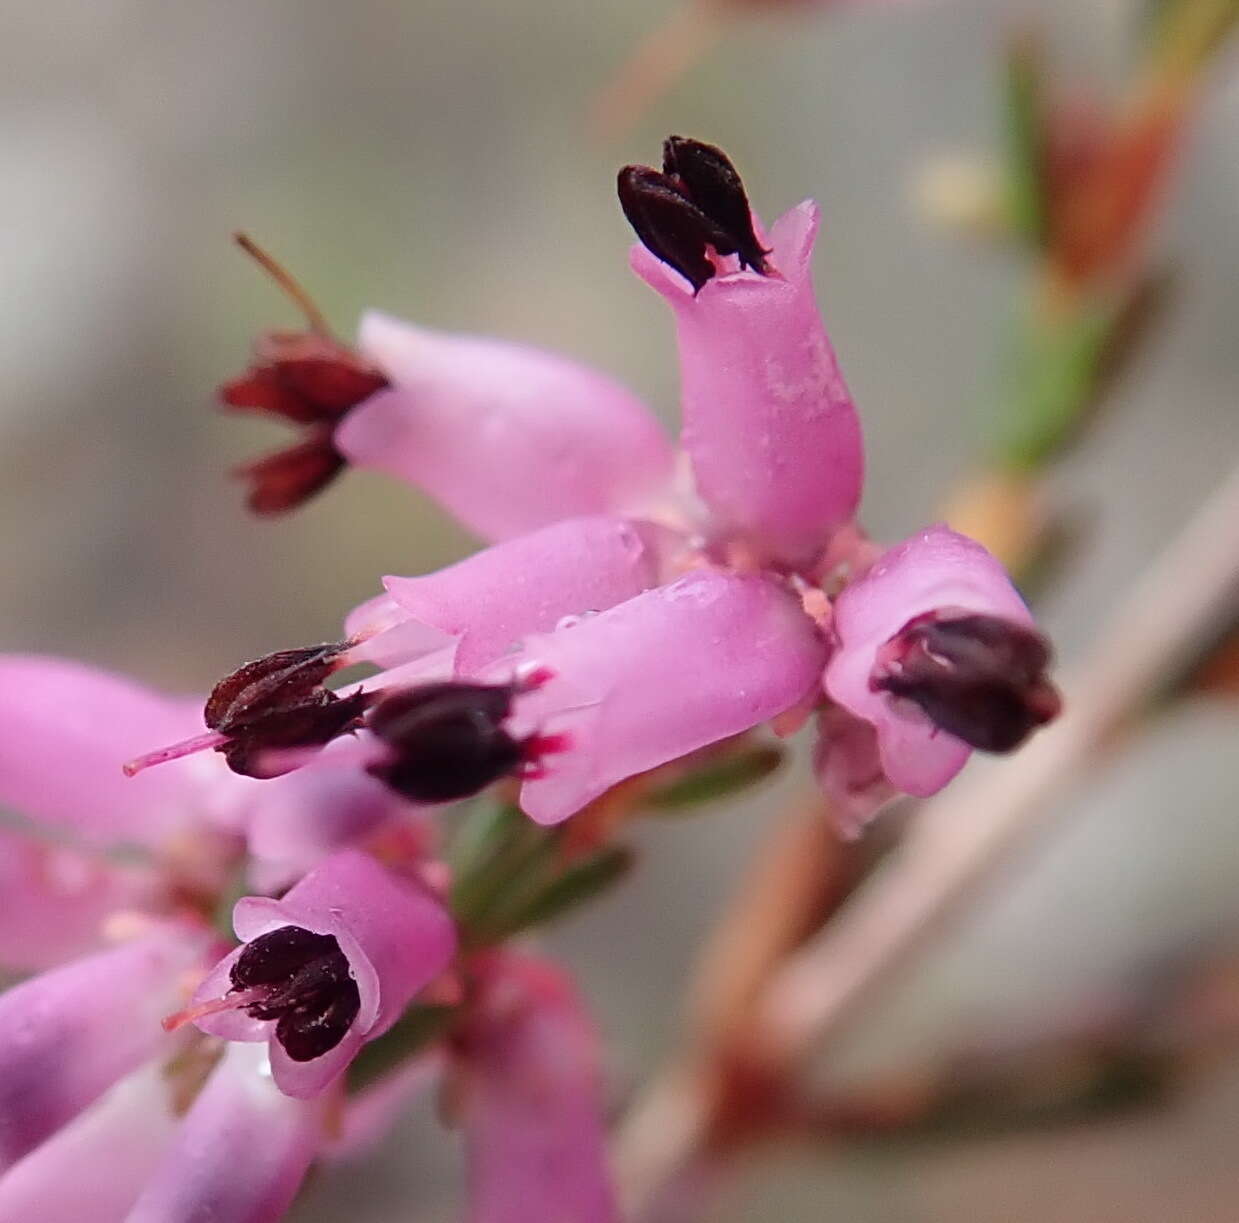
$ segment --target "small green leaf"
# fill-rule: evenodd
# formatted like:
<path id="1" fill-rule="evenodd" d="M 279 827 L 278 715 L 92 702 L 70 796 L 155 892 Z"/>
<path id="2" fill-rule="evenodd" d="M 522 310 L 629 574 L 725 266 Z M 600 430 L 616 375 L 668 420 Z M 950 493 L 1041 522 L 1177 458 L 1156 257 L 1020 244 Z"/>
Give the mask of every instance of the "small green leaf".
<path id="1" fill-rule="evenodd" d="M 784 757 L 783 749 L 777 745 L 767 744 L 743 749 L 711 762 L 651 793 L 645 802 L 658 813 L 674 814 L 729 796 L 768 777 L 778 769 Z"/>
<path id="2" fill-rule="evenodd" d="M 599 895 L 623 878 L 634 865 L 635 855 L 627 846 L 612 846 L 603 849 L 571 865 L 559 876 L 506 912 L 497 913 L 499 927 L 491 936 L 496 939 L 509 936 L 531 927 L 552 921 L 578 905 Z"/>

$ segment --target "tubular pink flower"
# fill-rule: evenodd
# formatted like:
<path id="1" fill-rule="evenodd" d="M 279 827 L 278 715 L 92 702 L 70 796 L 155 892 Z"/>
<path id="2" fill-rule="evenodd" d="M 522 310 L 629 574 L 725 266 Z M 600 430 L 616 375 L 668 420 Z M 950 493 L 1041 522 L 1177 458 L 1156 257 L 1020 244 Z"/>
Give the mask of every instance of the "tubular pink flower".
<path id="1" fill-rule="evenodd" d="M 936 793 L 959 772 L 972 750 L 967 743 L 937 728 L 918 708 L 873 686 L 881 649 L 917 618 L 945 609 L 996 617 L 1023 628 L 1033 627 L 1032 617 L 1001 565 L 982 546 L 940 524 L 919 533 L 883 554 L 866 575 L 846 588 L 835 601 L 833 622 L 839 645 L 823 676 L 826 692 L 836 703 L 874 726 L 883 770 L 895 788 L 921 797 Z"/>
<path id="2" fill-rule="evenodd" d="M 28 836 L 14 829 L 0 829 L 0 969 L 36 972 L 98 949 L 104 941 L 104 922 L 116 911 L 152 911 L 161 899 L 159 878 L 151 868 L 135 863 L 113 862 L 102 856 Z"/>
<path id="3" fill-rule="evenodd" d="M 167 927 L 108 951 L 93 955 L 17 985 L 0 996 L 0 1169 L 22 1157 L 76 1115 L 118 1079 L 166 1047 L 168 1040 L 159 1020 L 179 1000 L 180 976 L 196 966 L 205 950 L 205 937 L 181 927 Z"/>
<path id="4" fill-rule="evenodd" d="M 583 514 L 638 511 L 671 475 L 672 453 L 667 438 L 641 402 L 613 380 L 565 358 L 522 345 L 426 330 L 372 311 L 361 322 L 359 345 L 393 383 L 349 412 L 335 432 L 335 444 L 353 465 L 383 471 L 426 491 L 469 527 L 487 539 L 505 539 L 564 518 Z"/>
<path id="5" fill-rule="evenodd" d="M 617 782 L 765 721 L 795 705 L 817 684 L 825 657 L 825 645 L 795 599 L 777 585 L 762 578 L 702 570 L 554 633 L 529 638 L 516 664 L 518 671 L 549 677 L 519 699 L 514 720 L 563 743 L 539 774 L 525 781 L 521 793 L 522 808 L 539 823 L 552 824 L 566 818 Z"/>
<path id="6" fill-rule="evenodd" d="M 145 1184 L 158 1165 L 180 1122 L 171 1108 L 170 1089 L 162 1068 L 152 1063 L 129 1075 L 0 1177 L 0 1219 L 8 1221 L 35 1220 L 41 1223 L 123 1223 Z"/>
<path id="7" fill-rule="evenodd" d="M 384 1033 L 399 1017 L 412 998 L 448 966 L 455 951 L 455 929 L 444 905 L 427 891 L 397 878 L 365 854 L 347 849 L 331 856 L 278 900 L 265 897 L 243 897 L 233 909 L 234 930 L 243 944 L 217 964 L 202 982 L 182 1018 L 192 1019 L 201 1030 L 233 1041 L 268 1041 L 272 1073 L 279 1088 L 292 1097 L 307 1098 L 317 1095 L 342 1073 L 363 1043 Z M 288 929 L 335 940 L 330 958 L 322 963 L 334 973 L 330 982 L 338 1008 L 328 1014 L 330 1044 L 318 1055 L 299 1059 L 291 1055 L 275 1014 L 257 1017 L 253 1010 L 278 1008 L 280 1021 L 303 1001 L 296 993 L 276 998 L 253 985 L 253 976 L 246 973 L 265 944 L 254 942 Z M 293 959 L 287 972 L 274 985 L 287 986 L 307 962 Z M 321 973 L 313 988 L 323 988 Z"/>
<path id="8" fill-rule="evenodd" d="M 285 1215 L 318 1149 L 322 1125 L 321 1107 L 283 1095 L 273 1083 L 265 1049 L 231 1046 L 187 1114 L 127 1219 L 127 1223 L 273 1223 Z"/>
<path id="9" fill-rule="evenodd" d="M 453 674 L 468 675 L 494 660 L 529 633 L 550 631 L 566 616 L 604 610 L 655 586 L 678 537 L 655 524 L 606 516 L 573 518 L 491 547 L 445 569 L 419 577 L 384 577 L 387 596 L 363 605 L 345 623 L 349 637 L 386 629 L 353 652 L 391 666 L 437 650 L 453 650 Z"/>
<path id="10" fill-rule="evenodd" d="M 850 520 L 859 504 L 863 477 L 863 446 L 857 415 L 817 309 L 809 264 L 819 219 L 817 205 L 807 201 L 780 218 L 771 232 L 770 275 L 751 270 L 731 271 L 708 280 L 696 295 L 688 281 L 641 246 L 633 247 L 631 262 L 635 272 L 668 301 L 675 314 L 681 368 L 684 448 L 691 460 L 697 487 L 722 530 L 740 535 L 770 558 L 787 564 L 805 564 L 824 547 L 832 531 Z"/>
<path id="11" fill-rule="evenodd" d="M 6 696 L 0 707 L 0 804 L 49 824 L 70 829 L 84 839 L 100 843 L 132 842 L 147 845 L 161 845 L 193 823 L 194 812 L 184 798 L 214 762 L 178 761 L 129 780 L 121 773 L 121 764 L 154 744 L 177 740 L 202 731 L 201 703 L 162 697 L 116 675 L 67 660 L 38 656 L 9 655 L 0 657 L 0 684 Z"/>
<path id="12" fill-rule="evenodd" d="M 572 984 L 556 967 L 531 957 L 502 951 L 478 962 L 478 1002 L 461 1041 L 462 1087 L 461 1109 L 468 1167 L 470 1223 L 544 1223 L 553 1220 L 605 1223 L 618 1217 L 607 1164 L 597 1037 Z"/>

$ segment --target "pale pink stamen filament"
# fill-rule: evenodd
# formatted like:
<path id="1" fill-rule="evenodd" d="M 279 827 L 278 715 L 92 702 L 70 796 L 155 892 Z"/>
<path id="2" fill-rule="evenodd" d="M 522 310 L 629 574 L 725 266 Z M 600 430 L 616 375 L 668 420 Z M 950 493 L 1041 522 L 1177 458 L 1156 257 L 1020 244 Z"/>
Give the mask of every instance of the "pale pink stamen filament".
<path id="1" fill-rule="evenodd" d="M 219 998 L 206 1001 L 195 1006 L 186 1008 L 169 1015 L 162 1020 L 162 1025 L 165 1030 L 171 1032 L 177 1030 L 186 1024 L 206 1016 L 228 1010 L 242 1009 L 264 998 L 268 991 L 262 987 L 255 987 L 248 990 L 231 992 Z"/>
<path id="2" fill-rule="evenodd" d="M 217 747 L 227 741 L 227 736 L 218 732 L 207 732 L 199 735 L 134 758 L 123 765 L 123 771 L 126 776 L 132 777 L 147 768 Z"/>

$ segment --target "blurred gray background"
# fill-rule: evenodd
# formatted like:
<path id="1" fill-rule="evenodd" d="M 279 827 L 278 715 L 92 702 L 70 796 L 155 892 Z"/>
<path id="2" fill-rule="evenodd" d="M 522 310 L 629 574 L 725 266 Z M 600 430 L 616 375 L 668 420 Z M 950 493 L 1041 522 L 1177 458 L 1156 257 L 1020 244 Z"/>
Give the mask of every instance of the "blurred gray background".
<path id="1" fill-rule="evenodd" d="M 570 352 L 623 378 L 673 422 L 677 380 L 666 309 L 626 269 L 627 232 L 612 193 L 618 164 L 653 160 L 671 130 L 722 143 L 744 172 L 755 204 L 767 217 L 812 194 L 826 218 L 815 265 L 824 312 L 867 429 L 871 470 L 864 515 L 877 535 L 899 538 L 923 522 L 976 451 L 1000 331 L 1024 272 L 1012 257 L 963 244 L 929 224 L 911 201 L 920 166 L 945 150 L 995 151 L 1000 43 L 1019 18 L 1042 17 L 1063 62 L 1101 89 L 1120 71 L 1131 0 L 942 0 L 854 7 L 744 23 L 621 141 L 601 146 L 583 131 L 587 99 L 666 10 L 664 0 L 606 4 L 577 0 L 224 0 L 190 5 L 138 0 L 0 0 L 5 29 L 0 80 L 0 370 L 1 648 L 72 653 L 172 688 L 201 688 L 246 657 L 336 635 L 341 613 L 376 590 L 380 574 L 421 572 L 464 554 L 472 542 L 429 503 L 380 477 L 351 476 L 292 518 L 269 524 L 248 518 L 226 470 L 286 435 L 212 410 L 212 387 L 242 366 L 257 330 L 296 321 L 272 287 L 228 243 L 243 226 L 295 270 L 345 336 L 368 304 L 435 326 L 515 337 Z M 994 1026 L 1200 941 L 1239 930 L 1239 834 L 1234 709 L 1197 703 L 1108 770 L 1063 822 L 1065 831 L 905 985 L 851 1059 L 913 1062 L 963 1025 Z M 1239 70 L 1217 72 L 1159 241 L 1175 257 L 1183 287 L 1168 321 L 1058 480 L 1094 531 L 1045 609 L 1066 658 L 1082 650 L 1116 596 L 1236 457 L 1239 372 Z M 726 1217 L 892 1223 L 946 1220 L 1235 1220 L 1239 1067 L 1157 1115 L 1093 1130 L 852 1157 L 803 1151 L 753 1172 Z M 630 885 L 550 938 L 583 979 L 609 1040 L 615 1098 L 620 1099 L 675 1035 L 674 998 L 696 946 L 769 819 L 803 782 L 789 777 L 732 812 L 642 829 L 647 860 Z M 422 1117 L 394 1135 L 377 1162 L 318 1181 L 297 1218 L 361 1222 L 454 1218 L 458 1171 L 452 1149 Z"/>

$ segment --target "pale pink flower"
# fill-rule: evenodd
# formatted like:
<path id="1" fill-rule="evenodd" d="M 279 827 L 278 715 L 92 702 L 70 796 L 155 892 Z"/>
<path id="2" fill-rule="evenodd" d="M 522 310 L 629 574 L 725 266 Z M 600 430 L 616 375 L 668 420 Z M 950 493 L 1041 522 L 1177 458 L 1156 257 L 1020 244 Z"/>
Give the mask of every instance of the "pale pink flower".
<path id="1" fill-rule="evenodd" d="M 803 700 L 819 680 L 827 648 L 795 598 L 766 578 L 705 571 L 694 573 L 553 633 L 531 636 L 514 662 L 497 664 L 496 671 L 533 671 L 549 678 L 516 701 L 517 725 L 540 729 L 563 740 L 542 771 L 523 782 L 522 808 L 540 823 L 558 823 L 622 779 L 769 720 Z"/>
<path id="2" fill-rule="evenodd" d="M 1031 615 L 1000 564 L 983 547 L 944 526 L 934 526 L 886 552 L 863 577 L 849 585 L 834 602 L 833 627 L 838 644 L 824 675 L 825 692 L 839 705 L 874 728 L 882 769 L 896 788 L 915 795 L 931 795 L 947 783 L 965 763 L 974 745 L 1000 751 L 1017 746 L 1033 728 L 1057 714 L 1058 698 L 1044 677 L 1049 652 L 1035 630 Z M 963 644 L 966 655 L 942 636 L 948 631 Z M 938 635 L 923 641 L 926 630 Z"/>
<path id="3" fill-rule="evenodd" d="M 359 346 L 393 384 L 349 412 L 335 432 L 335 445 L 353 466 L 383 471 L 426 491 L 470 528 L 486 539 L 506 539 L 567 517 L 590 514 L 640 512 L 670 477 L 672 450 L 661 428 L 638 398 L 611 379 L 559 355 L 502 341 L 430 331 L 377 312 L 369 312 L 360 325 Z"/>
<path id="4" fill-rule="evenodd" d="M 155 929 L 143 936 L 30 979 L 0 994 L 0 1170 L 18 1160 L 74 1117 L 120 1078 L 170 1047 L 172 1038 L 163 1030 L 159 1020 L 180 1001 L 183 975 L 199 969 L 209 941 L 197 930 L 175 925 Z"/>
<path id="5" fill-rule="evenodd" d="M 455 927 L 441 900 L 415 883 L 398 878 L 365 854 L 345 850 L 324 861 L 277 900 L 264 896 L 241 898 L 233 909 L 234 930 L 243 944 L 218 963 L 202 981 L 183 1016 L 204 1031 L 233 1041 L 268 1042 L 272 1073 L 280 1090 L 302 1099 L 317 1095 L 340 1075 L 365 1042 L 381 1035 L 398 1019 L 411 999 L 447 967 L 455 951 Z"/>
<path id="6" fill-rule="evenodd" d="M 677 536 L 656 524 L 607 516 L 590 516 L 565 520 L 490 547 L 440 571 L 416 577 L 385 577 L 386 593 L 357 608 L 346 621 L 346 635 L 363 640 L 351 655 L 391 666 L 438 653 L 444 675 L 472 675 L 530 633 L 551 630 L 566 616 L 607 609 L 657 584 L 677 546 Z"/>
<path id="7" fill-rule="evenodd" d="M 819 223 L 819 209 L 810 200 L 781 217 L 771 231 L 766 274 L 718 258 L 719 271 L 698 289 L 640 245 L 632 249 L 632 268 L 672 306 L 680 351 L 683 446 L 690 459 L 698 493 L 714 513 L 713 530 L 737 534 L 775 562 L 808 563 L 824 548 L 832 532 L 851 520 L 859 503 L 863 477 L 863 452 L 859 419 L 817 309 L 811 277 L 812 250 Z"/>

